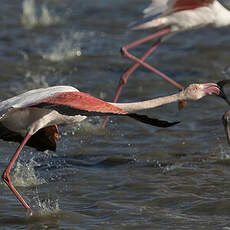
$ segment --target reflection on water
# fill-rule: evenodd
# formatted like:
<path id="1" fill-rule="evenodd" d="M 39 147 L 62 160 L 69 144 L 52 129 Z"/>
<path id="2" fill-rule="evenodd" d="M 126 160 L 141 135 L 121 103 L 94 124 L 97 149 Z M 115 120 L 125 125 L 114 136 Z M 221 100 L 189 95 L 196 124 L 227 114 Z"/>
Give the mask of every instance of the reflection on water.
<path id="1" fill-rule="evenodd" d="M 2 181 L 0 185 L 0 229 L 8 230 L 17 229 L 174 229 L 230 229 L 229 212 L 230 182 L 229 157 L 230 149 L 227 144 L 221 118 L 227 107 L 226 103 L 218 98 L 210 96 L 196 102 L 189 102 L 184 110 L 178 112 L 177 103 L 142 112 L 152 117 L 173 121 L 180 120 L 180 124 L 166 129 L 154 128 L 123 117 L 112 119 L 104 131 L 100 127 L 103 117 L 89 118 L 80 125 L 60 127 L 61 136 L 56 152 L 40 152 L 25 146 L 11 174 L 14 185 L 38 214 L 32 217 L 26 216 L 26 212 Z M 119 50 L 121 46 L 151 33 L 151 31 L 127 31 L 127 25 L 141 17 L 143 9 L 149 4 L 149 0 L 142 1 L 134 0 L 107 0 L 91 1 L 87 0 L 69 1 L 50 0 L 30 1 L 10 1 L 3 0 L 0 9 L 1 26 L 0 35 L 0 99 L 4 99 L 33 88 L 44 87 L 55 85 L 71 85 L 92 95 L 109 101 L 113 98 L 115 89 L 120 77 L 132 62 L 121 57 Z M 229 27 L 218 30 L 207 28 L 201 30 L 184 33 L 174 36 L 160 46 L 147 62 L 155 66 L 185 86 L 193 82 L 217 82 L 222 79 L 229 78 Z M 143 68 L 139 68 L 131 77 L 121 96 L 120 102 L 139 101 L 176 92 L 170 85 Z M 18 144 L 1 141 L 0 172 L 4 170 Z M 139 57 L 151 46 L 151 42 L 131 51 Z"/>

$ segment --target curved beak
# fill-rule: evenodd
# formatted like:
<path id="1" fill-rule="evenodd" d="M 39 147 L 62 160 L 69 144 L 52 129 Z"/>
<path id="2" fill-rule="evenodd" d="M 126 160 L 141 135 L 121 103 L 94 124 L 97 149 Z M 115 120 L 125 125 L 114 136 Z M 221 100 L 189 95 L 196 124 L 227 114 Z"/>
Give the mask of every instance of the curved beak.
<path id="1" fill-rule="evenodd" d="M 200 86 L 203 91 L 207 94 L 211 95 L 214 94 L 218 96 L 220 96 L 221 91 L 219 85 L 215 83 L 204 83 L 206 84 L 201 84 Z"/>
<path id="2" fill-rule="evenodd" d="M 217 85 L 219 88 L 220 92 L 218 96 L 219 96 L 225 100 L 228 105 L 230 105 L 230 101 L 227 97 L 224 91 L 224 89 L 223 89 L 226 84 L 230 84 L 230 80 L 221 80 L 223 81 L 219 81 L 217 84 Z"/>

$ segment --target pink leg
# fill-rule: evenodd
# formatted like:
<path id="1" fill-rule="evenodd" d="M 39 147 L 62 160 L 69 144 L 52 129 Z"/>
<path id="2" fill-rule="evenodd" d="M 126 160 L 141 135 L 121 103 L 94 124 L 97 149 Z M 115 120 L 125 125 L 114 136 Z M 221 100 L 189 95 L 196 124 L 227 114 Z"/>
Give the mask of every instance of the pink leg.
<path id="1" fill-rule="evenodd" d="M 142 64 L 139 63 L 134 64 L 129 70 L 124 73 L 120 79 L 119 85 L 115 96 L 113 101 L 115 104 L 118 100 L 120 94 L 130 75 Z M 160 38 L 156 43 L 154 43 L 152 47 L 142 56 L 140 60 L 144 61 L 158 46 L 161 42 Z"/>
<path id="2" fill-rule="evenodd" d="M 138 40 L 123 47 L 122 47 L 121 51 L 124 57 L 128 57 L 130 59 L 135 61 L 136 63 L 127 71 L 121 76 L 118 88 L 117 89 L 113 102 L 116 103 L 122 90 L 128 79 L 131 74 L 141 65 L 142 65 L 148 69 L 149 69 L 169 82 L 173 85 L 181 91 L 184 87 L 179 84 L 172 79 L 168 77 L 153 67 L 144 62 L 144 61 L 151 53 L 155 51 L 155 50 L 160 44 L 162 39 L 158 39 L 158 41 L 152 45 L 152 47 L 139 59 L 130 54 L 129 54 L 127 50 L 134 47 L 153 39 L 157 37 L 162 36 L 171 32 L 171 28 L 167 28 L 165 29 L 153 34 L 146 37 Z M 108 115 L 104 120 L 102 126 L 102 128 L 104 128 L 109 118 Z"/>
<path id="3" fill-rule="evenodd" d="M 16 151 L 8 165 L 4 172 L 3 171 L 2 177 L 3 181 L 7 184 L 10 189 L 15 195 L 16 197 L 29 212 L 31 214 L 32 214 L 32 210 L 29 206 L 24 200 L 17 190 L 16 190 L 11 181 L 10 174 L 11 169 L 18 157 L 22 149 L 31 136 L 32 135 L 28 133 Z"/>
<path id="4" fill-rule="evenodd" d="M 120 94 L 127 81 L 129 77 L 140 65 L 139 63 L 136 63 L 121 76 L 118 88 L 117 89 L 116 94 L 114 98 L 113 103 L 116 103 L 118 100 Z M 141 60 L 145 60 L 157 47 L 160 43 L 160 39 L 141 57 Z M 106 116 L 102 124 L 102 128 L 105 128 L 107 122 L 109 118 L 109 116 Z"/>
<path id="5" fill-rule="evenodd" d="M 126 57 L 145 67 L 151 71 L 158 75 L 180 90 L 183 90 L 184 87 L 178 83 L 161 72 L 159 71 L 155 68 L 144 62 L 144 60 L 148 57 L 150 53 L 146 56 L 145 55 L 141 58 L 140 59 L 134 56 L 128 52 L 128 50 L 147 41 L 159 36 L 161 36 L 170 32 L 171 30 L 172 29 L 168 28 L 151 35 L 144 38 L 122 47 L 121 51 L 124 57 Z M 156 46 L 155 49 L 152 49 L 152 53 L 160 43 L 159 41 L 154 45 Z M 124 76 L 123 74 L 122 78 Z"/>

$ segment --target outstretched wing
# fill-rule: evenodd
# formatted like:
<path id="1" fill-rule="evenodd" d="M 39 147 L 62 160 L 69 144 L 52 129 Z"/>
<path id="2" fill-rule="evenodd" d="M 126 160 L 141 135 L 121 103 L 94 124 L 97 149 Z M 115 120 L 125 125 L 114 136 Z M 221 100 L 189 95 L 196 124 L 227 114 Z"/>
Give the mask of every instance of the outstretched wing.
<path id="1" fill-rule="evenodd" d="M 117 107 L 111 104 L 82 92 L 59 92 L 61 93 L 57 93 L 51 97 L 43 98 L 43 99 L 29 105 L 28 106 L 51 109 L 53 109 L 64 115 L 72 116 L 76 115 L 95 116 L 100 116 L 117 114 L 124 115 L 128 114 L 128 113 Z"/>
<path id="2" fill-rule="evenodd" d="M 77 92 L 79 91 L 75 88 L 71 86 L 55 86 L 53 87 L 43 88 L 31 90 L 24 93 L 8 99 L 0 102 L 0 119 L 2 119 L 11 109 L 18 108 L 22 108 L 26 107 L 31 104 L 41 100 L 48 97 L 52 97 L 54 94 L 62 92 L 71 92 L 75 91 Z"/>
<path id="3" fill-rule="evenodd" d="M 177 123 L 172 123 L 156 119 L 150 118 L 146 116 L 135 114 L 130 114 L 116 106 L 82 92 L 60 92 L 62 93 L 57 93 L 51 97 L 44 98 L 41 100 L 28 106 L 32 107 L 43 108 L 56 110 L 61 114 L 71 116 L 79 115 L 92 116 L 98 116 L 115 115 L 128 116 L 134 119 L 150 125 L 161 127 L 168 127 Z"/>

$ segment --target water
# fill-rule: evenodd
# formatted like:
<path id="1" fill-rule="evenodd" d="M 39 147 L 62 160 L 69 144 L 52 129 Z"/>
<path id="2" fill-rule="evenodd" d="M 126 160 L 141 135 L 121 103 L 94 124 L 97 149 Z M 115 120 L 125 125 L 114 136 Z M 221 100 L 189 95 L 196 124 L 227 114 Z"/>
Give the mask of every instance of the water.
<path id="1" fill-rule="evenodd" d="M 230 161 L 229 156 L 230 150 L 227 144 L 221 120 L 222 115 L 227 109 L 226 104 L 218 98 L 210 96 L 196 102 L 189 102 L 186 108 L 179 112 L 176 104 L 168 105 L 146 112 L 148 115 L 172 121 L 182 121 L 179 125 L 166 129 L 155 128 L 139 123 L 127 118 L 113 118 L 105 130 L 99 129 L 103 118 L 91 118 L 79 125 L 61 127 L 61 137 L 58 141 L 58 147 L 55 153 L 49 151 L 41 152 L 25 147 L 16 166 L 12 172 L 13 183 L 37 213 L 34 217 L 27 216 L 24 209 L 1 181 L 0 186 L 0 230 L 17 229 L 131 229 L 230 229 L 229 213 L 230 207 Z M 0 11 L 1 28 L 0 33 L 0 100 L 34 88 L 65 84 L 74 86 L 97 97 L 111 101 L 120 76 L 131 65 L 130 61 L 122 58 L 119 51 L 121 46 L 150 33 L 150 31 L 128 31 L 127 26 L 141 16 L 141 11 L 148 5 L 149 1 L 131 0 L 123 1 L 101 0 L 95 1 L 83 0 L 11 1 L 2 0 Z M 185 85 L 195 82 L 215 82 L 229 77 L 230 72 L 229 57 L 229 27 L 218 30 L 207 28 L 201 30 L 184 33 L 173 37 L 161 46 L 147 61 Z M 133 74 L 121 96 L 120 101 L 129 101 L 142 100 L 175 92 L 171 86 L 141 67 Z M 18 144 L 1 141 L 0 171 L 3 171 Z M 140 56 L 152 43 L 148 43 L 132 51 Z"/>

